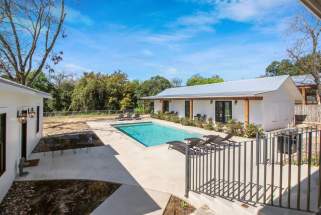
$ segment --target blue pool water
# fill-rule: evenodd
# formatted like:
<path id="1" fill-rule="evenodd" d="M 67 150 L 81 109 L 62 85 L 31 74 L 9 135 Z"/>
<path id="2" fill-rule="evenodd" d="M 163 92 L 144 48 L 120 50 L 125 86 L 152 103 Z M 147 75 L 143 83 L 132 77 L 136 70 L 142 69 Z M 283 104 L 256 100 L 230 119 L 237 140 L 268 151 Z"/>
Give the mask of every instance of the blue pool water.
<path id="1" fill-rule="evenodd" d="M 148 147 L 163 144 L 167 142 L 177 140 L 182 142 L 185 138 L 196 137 L 201 137 L 201 135 L 197 133 L 191 133 L 184 130 L 151 122 L 147 122 L 145 123 L 140 123 L 124 124 L 112 125 L 116 128 L 142 144 Z"/>

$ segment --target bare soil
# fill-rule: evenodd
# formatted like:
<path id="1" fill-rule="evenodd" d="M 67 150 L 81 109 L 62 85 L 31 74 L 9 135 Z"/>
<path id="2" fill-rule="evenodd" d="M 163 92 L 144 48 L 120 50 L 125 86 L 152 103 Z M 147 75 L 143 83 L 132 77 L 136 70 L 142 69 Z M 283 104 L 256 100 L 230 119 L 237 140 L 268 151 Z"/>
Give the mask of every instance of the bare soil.
<path id="1" fill-rule="evenodd" d="M 163 214 L 164 215 L 187 215 L 192 214 L 195 210 L 195 208 L 183 200 L 182 200 L 179 198 L 172 195 L 167 205 Z"/>
<path id="2" fill-rule="evenodd" d="M 78 180 L 53 180 L 49 181 L 15 181 L 4 199 L 0 205 L 0 215 L 40 215 L 44 214 L 49 215 L 65 215 L 80 214 L 84 215 L 89 214 L 103 202 L 107 198 L 121 186 L 113 183 L 96 181 Z"/>
<path id="3" fill-rule="evenodd" d="M 95 116 L 91 115 L 83 115 L 81 116 L 74 116 L 52 117 L 45 117 L 44 120 L 44 136 L 48 136 L 53 135 L 71 133 L 78 132 L 91 131 L 90 127 L 86 124 L 86 122 L 91 121 L 108 120 L 113 119 L 116 117 L 111 115 L 106 116 L 102 115 Z"/>

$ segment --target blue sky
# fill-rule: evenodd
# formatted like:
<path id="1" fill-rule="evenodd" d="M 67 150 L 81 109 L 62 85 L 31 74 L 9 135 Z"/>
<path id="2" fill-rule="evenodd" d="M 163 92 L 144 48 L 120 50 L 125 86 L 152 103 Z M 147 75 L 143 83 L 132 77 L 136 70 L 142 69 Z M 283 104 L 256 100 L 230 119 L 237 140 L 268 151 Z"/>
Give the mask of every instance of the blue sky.
<path id="1" fill-rule="evenodd" d="M 143 80 L 155 75 L 162 75 L 169 79 L 179 78 L 184 81 L 192 75 L 197 74 L 205 76 L 219 75 L 226 80 L 232 80 L 255 77 L 263 74 L 267 65 L 272 61 L 286 57 L 286 49 L 291 46 L 288 31 L 291 18 L 305 8 L 296 0 L 139 0 L 69 0 L 67 4 L 67 18 L 65 26 L 68 37 L 58 42 L 56 49 L 64 51 L 64 59 L 57 68 L 60 70 L 78 75 L 86 71 L 109 73 L 119 69 L 127 73 L 130 79 L 136 79 Z"/>

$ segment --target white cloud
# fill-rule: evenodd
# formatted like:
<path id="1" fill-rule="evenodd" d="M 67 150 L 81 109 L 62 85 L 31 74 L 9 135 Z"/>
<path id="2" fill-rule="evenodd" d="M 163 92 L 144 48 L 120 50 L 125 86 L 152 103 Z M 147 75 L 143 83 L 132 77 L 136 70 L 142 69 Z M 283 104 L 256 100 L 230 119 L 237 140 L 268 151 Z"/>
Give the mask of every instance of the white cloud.
<path id="1" fill-rule="evenodd" d="M 72 23 L 73 24 L 78 23 L 83 24 L 87 26 L 89 26 L 93 24 L 94 23 L 92 19 L 88 16 L 84 14 L 77 10 L 70 7 L 66 7 L 66 14 L 67 14 L 66 18 L 66 22 Z"/>
<path id="2" fill-rule="evenodd" d="M 142 52 L 143 55 L 149 57 L 153 56 L 154 55 L 152 51 L 148 49 L 143 49 Z"/>
<path id="3" fill-rule="evenodd" d="M 237 21 L 251 21 L 265 17 L 272 14 L 277 14 L 278 10 L 279 10 L 285 6 L 289 6 L 291 0 L 238 0 L 240 1 L 228 3 L 228 2 L 215 3 L 217 7 L 218 13 L 218 17 L 222 19 L 223 18 L 229 19 Z"/>

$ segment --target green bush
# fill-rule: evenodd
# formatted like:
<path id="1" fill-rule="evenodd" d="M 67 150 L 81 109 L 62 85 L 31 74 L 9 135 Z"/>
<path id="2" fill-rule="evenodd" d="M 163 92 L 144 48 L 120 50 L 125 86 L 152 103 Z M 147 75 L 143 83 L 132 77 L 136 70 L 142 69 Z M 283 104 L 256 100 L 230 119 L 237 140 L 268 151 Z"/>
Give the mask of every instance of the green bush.
<path id="1" fill-rule="evenodd" d="M 244 128 L 243 123 L 239 122 L 237 122 L 233 119 L 230 119 L 232 120 L 229 120 L 225 127 L 226 127 L 226 132 L 230 134 L 238 136 L 242 136 L 243 134 L 243 130 Z"/>
<path id="2" fill-rule="evenodd" d="M 215 124 L 214 131 L 219 132 L 223 132 L 224 130 L 224 124 L 220 123 L 221 122 L 216 122 Z"/>
<path id="3" fill-rule="evenodd" d="M 263 129 L 258 126 L 255 125 L 250 123 L 247 127 L 247 128 L 244 129 L 244 136 L 250 138 L 256 137 L 257 132 L 260 136 L 263 135 Z"/>

